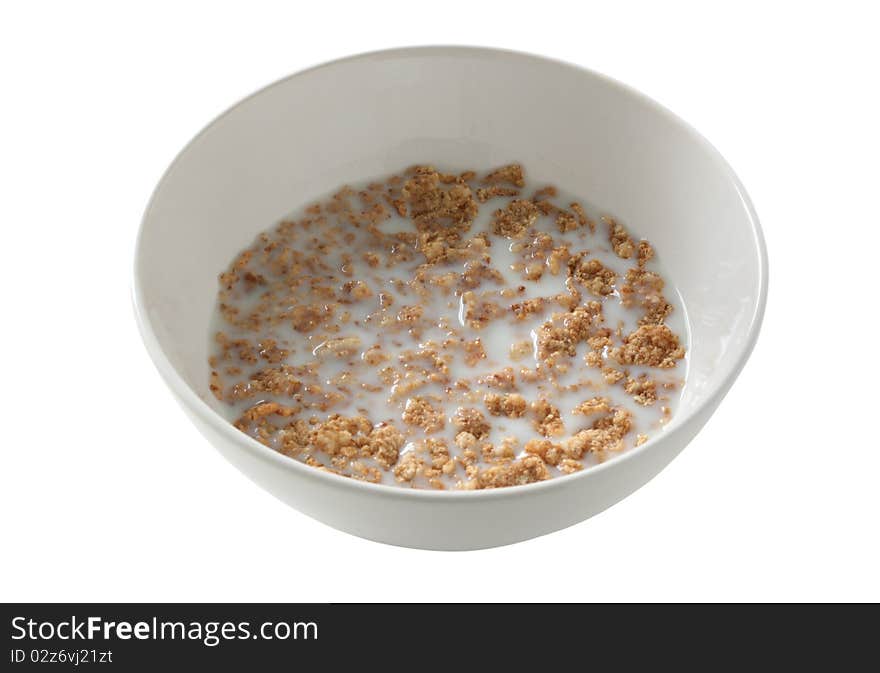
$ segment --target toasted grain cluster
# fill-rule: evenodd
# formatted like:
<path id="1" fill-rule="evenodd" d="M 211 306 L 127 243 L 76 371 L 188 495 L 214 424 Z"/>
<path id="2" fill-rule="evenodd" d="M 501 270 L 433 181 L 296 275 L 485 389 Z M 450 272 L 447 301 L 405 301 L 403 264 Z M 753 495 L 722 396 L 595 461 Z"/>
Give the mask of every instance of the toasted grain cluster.
<path id="1" fill-rule="evenodd" d="M 611 218 L 604 218 L 609 230 L 609 240 L 614 251 L 618 256 L 624 259 L 630 259 L 636 250 L 635 245 L 633 241 L 623 226 Z"/>
<path id="2" fill-rule="evenodd" d="M 579 431 L 565 443 L 565 452 L 570 458 L 581 459 L 587 454 L 593 454 L 600 460 L 604 459 L 609 452 L 621 451 L 624 447 L 623 438 L 632 431 L 632 413 L 622 408 L 615 408 L 594 421 L 589 428 Z"/>
<path id="3" fill-rule="evenodd" d="M 509 238 L 519 238 L 525 235 L 530 227 L 535 223 L 540 213 L 537 206 L 531 201 L 518 199 L 513 201 L 505 208 L 495 211 L 493 223 L 493 233 Z"/>
<path id="4" fill-rule="evenodd" d="M 528 190 L 522 165 L 509 164 L 480 175 L 472 171 L 446 173 L 422 164 L 358 190 L 347 186 L 261 235 L 220 274 L 217 310 L 222 326 L 213 337 L 209 390 L 216 400 L 234 410 L 234 426 L 258 441 L 313 468 L 364 481 L 427 488 L 487 489 L 527 484 L 578 471 L 626 447 L 648 441 L 632 410 L 670 417 L 670 394 L 679 384 L 661 373 L 675 368 L 685 355 L 684 346 L 665 322 L 673 310 L 662 276 L 653 268 L 655 251 L 647 241 L 634 239 L 620 223 L 606 216 L 602 233 L 579 202 L 562 201 L 553 185 Z M 633 318 L 628 326 L 607 314 L 611 301 Z M 518 335 L 498 349 L 496 335 L 514 332 Z M 555 289 L 542 293 L 542 282 Z"/>
<path id="5" fill-rule="evenodd" d="M 542 398 L 532 403 L 531 408 L 534 418 L 534 427 L 540 434 L 546 437 L 557 437 L 563 435 L 565 430 L 560 413 L 558 408 L 545 399 Z"/>
<path id="6" fill-rule="evenodd" d="M 568 266 L 570 276 L 576 280 L 594 295 L 602 297 L 609 295 L 615 290 L 616 275 L 614 271 L 606 267 L 597 258 L 589 258 L 589 252 L 583 252 L 569 259 Z"/>
<path id="7" fill-rule="evenodd" d="M 684 347 L 680 345 L 679 337 L 666 326 L 667 325 L 645 325 L 641 326 L 633 332 L 623 337 L 623 345 L 612 349 L 611 356 L 619 363 L 625 365 L 641 365 L 660 368 L 670 368 L 676 366 L 676 361 L 682 359 L 685 353 Z"/>
<path id="8" fill-rule="evenodd" d="M 524 397 L 516 393 L 512 393 L 501 395 L 494 393 L 490 393 L 484 396 L 484 402 L 489 413 L 495 416 L 506 416 L 512 418 L 518 418 L 524 416 L 528 407 L 528 404 Z"/>
<path id="9" fill-rule="evenodd" d="M 427 435 L 441 430 L 445 424 L 445 418 L 439 408 L 439 400 L 431 400 L 425 397 L 419 396 L 414 396 L 408 400 L 402 417 L 405 424 L 421 428 Z"/>

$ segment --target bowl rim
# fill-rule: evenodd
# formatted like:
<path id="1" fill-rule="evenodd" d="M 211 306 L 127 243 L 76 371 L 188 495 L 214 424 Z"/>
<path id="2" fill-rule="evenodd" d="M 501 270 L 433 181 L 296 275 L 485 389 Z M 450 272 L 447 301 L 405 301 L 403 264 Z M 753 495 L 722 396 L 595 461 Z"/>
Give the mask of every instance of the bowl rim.
<path id="1" fill-rule="evenodd" d="M 613 78 L 580 65 L 528 52 L 492 47 L 457 45 L 419 45 L 368 51 L 324 62 L 302 69 L 262 87 L 237 101 L 202 128 L 178 153 L 165 170 L 152 192 L 142 215 L 135 241 L 131 293 L 136 322 L 149 355 L 167 385 L 184 406 L 232 443 L 259 458 L 331 487 L 349 488 L 390 498 L 447 501 L 451 499 L 502 499 L 565 486 L 575 487 L 577 482 L 625 463 L 682 433 L 691 420 L 706 408 L 720 403 L 742 370 L 755 346 L 765 314 L 768 286 L 768 258 L 765 239 L 756 211 L 739 178 L 718 150 L 692 126 L 656 101 L 632 87 Z M 675 415 L 663 431 L 640 446 L 631 448 L 599 464 L 575 473 L 515 487 L 474 490 L 438 490 L 409 488 L 367 482 L 316 469 L 275 451 L 238 430 L 212 408 L 187 384 L 167 357 L 157 337 L 148 314 L 140 276 L 143 236 L 157 197 L 174 168 L 199 140 L 224 118 L 251 99 L 302 75 L 352 61 L 431 56 L 448 57 L 457 55 L 474 58 L 509 59 L 537 62 L 575 71 L 629 96 L 680 127 L 718 161 L 719 168 L 732 183 L 747 214 L 758 255 L 758 297 L 750 319 L 745 342 L 732 365 L 714 387 L 686 415 Z"/>

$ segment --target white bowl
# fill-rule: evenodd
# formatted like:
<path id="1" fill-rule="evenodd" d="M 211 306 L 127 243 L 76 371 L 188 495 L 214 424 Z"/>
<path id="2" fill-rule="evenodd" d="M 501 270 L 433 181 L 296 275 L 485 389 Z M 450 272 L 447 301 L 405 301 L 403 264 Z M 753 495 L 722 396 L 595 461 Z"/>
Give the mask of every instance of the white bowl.
<path id="1" fill-rule="evenodd" d="M 308 515 L 353 535 L 398 545 L 436 549 L 474 549 L 516 542 L 570 526 L 607 508 L 645 484 L 676 456 L 711 416 L 748 358 L 758 333 L 766 301 L 768 259 L 757 218 L 739 181 L 717 151 L 680 119 L 628 87 L 581 68 L 530 55 L 481 48 L 427 47 L 391 50 L 352 57 L 306 70 L 259 91 L 218 117 L 180 153 L 161 180 L 144 215 L 135 255 L 134 294 L 137 318 L 147 348 L 165 381 L 195 424 L 228 460 L 268 492 Z M 654 244 L 687 309 L 690 350 L 686 384 L 679 409 L 665 430 L 642 446 L 580 473 L 526 486 L 475 492 L 435 492 L 373 485 L 322 472 L 274 452 L 235 429 L 214 410 L 208 388 L 208 327 L 217 292 L 217 274 L 253 237 L 293 209 L 339 185 L 388 174 L 417 162 L 481 169 L 521 160 L 534 178 L 553 183 L 609 211 Z"/>

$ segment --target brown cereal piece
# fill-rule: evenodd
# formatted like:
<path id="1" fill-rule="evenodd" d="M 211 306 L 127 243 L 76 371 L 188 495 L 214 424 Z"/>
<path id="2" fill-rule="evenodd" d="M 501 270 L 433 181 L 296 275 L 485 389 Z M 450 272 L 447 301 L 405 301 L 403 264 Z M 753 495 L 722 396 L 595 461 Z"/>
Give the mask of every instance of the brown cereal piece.
<path id="1" fill-rule="evenodd" d="M 434 406 L 428 398 L 423 396 L 414 396 L 407 401 L 402 417 L 404 422 L 408 425 L 421 428 L 427 434 L 431 434 L 442 430 L 445 424 L 445 419 L 441 410 Z"/>
<path id="2" fill-rule="evenodd" d="M 474 408 L 459 407 L 452 420 L 454 426 L 461 432 L 467 432 L 479 440 L 488 436 L 490 428 L 489 424 L 486 422 L 485 417 L 480 411 Z"/>
<path id="3" fill-rule="evenodd" d="M 395 466 L 393 471 L 395 478 L 398 482 L 413 482 L 422 471 L 423 464 L 423 460 L 412 451 L 401 456 L 399 460 Z"/>
<path id="4" fill-rule="evenodd" d="M 259 352 L 248 339 L 229 339 L 224 332 L 218 332 L 215 336 L 215 341 L 221 349 L 221 359 L 226 360 L 231 359 L 234 355 L 241 361 L 250 364 L 255 364 L 260 356 Z"/>
<path id="5" fill-rule="evenodd" d="M 546 308 L 546 300 L 542 297 L 537 297 L 510 305 L 510 309 L 517 320 L 525 320 L 531 316 L 543 313 Z"/>
<path id="6" fill-rule="evenodd" d="M 589 416 L 589 415 L 602 414 L 608 413 L 611 409 L 609 398 L 597 396 L 584 401 L 572 410 L 573 414 Z"/>
<path id="7" fill-rule="evenodd" d="M 570 332 L 573 338 L 579 342 L 584 341 L 591 336 L 604 320 L 601 303 L 596 301 L 589 301 L 562 316 L 563 324 Z"/>
<path id="8" fill-rule="evenodd" d="M 397 358 L 407 371 L 413 371 L 424 374 L 431 381 L 444 383 L 448 381 L 449 368 L 447 362 L 452 357 L 447 354 L 441 356 L 438 350 L 438 345 L 431 341 L 425 343 L 420 350 L 406 350 Z M 430 369 L 425 369 L 421 364 L 427 364 Z"/>
<path id="9" fill-rule="evenodd" d="M 603 378 L 608 385 L 613 385 L 626 378 L 626 372 L 610 367 L 603 367 L 602 372 Z"/>
<path id="10" fill-rule="evenodd" d="M 475 292 L 471 291 L 467 291 L 461 295 L 461 299 L 464 309 L 464 318 L 468 325 L 474 329 L 482 329 L 503 312 L 501 305 L 484 297 L 477 296 Z"/>
<path id="11" fill-rule="evenodd" d="M 310 304 L 306 305 L 298 305 L 293 308 L 291 312 L 291 322 L 294 329 L 300 332 L 310 332 L 320 325 L 324 323 L 331 317 L 333 312 L 332 307 L 320 304 Z"/>
<path id="12" fill-rule="evenodd" d="M 260 358 L 274 364 L 280 363 L 290 355 L 290 350 L 279 348 L 275 339 L 267 338 L 258 342 L 258 354 Z"/>
<path id="13" fill-rule="evenodd" d="M 477 445 L 478 440 L 471 432 L 463 431 L 456 434 L 455 439 L 455 443 L 457 447 L 463 450 L 470 449 L 474 449 Z"/>
<path id="14" fill-rule="evenodd" d="M 576 349 L 577 341 L 571 338 L 570 332 L 564 327 L 556 326 L 551 322 L 546 322 L 537 330 L 538 353 L 538 357 L 545 362 L 553 358 L 560 356 L 566 356 L 571 357 L 576 354 Z"/>
<path id="15" fill-rule="evenodd" d="M 394 296 L 387 292 L 380 292 L 378 296 L 378 301 L 380 308 L 388 308 L 393 305 L 394 301 Z"/>
<path id="16" fill-rule="evenodd" d="M 621 408 L 616 408 L 610 413 L 594 421 L 592 427 L 577 433 L 563 444 L 563 448 L 569 458 L 580 459 L 588 453 L 601 454 L 611 451 L 617 451 L 623 449 L 623 437 L 630 432 L 632 426 L 631 413 Z"/>
<path id="17" fill-rule="evenodd" d="M 641 268 L 634 268 L 627 271 L 624 282 L 620 288 L 621 301 L 627 308 L 637 303 L 646 310 L 639 321 L 639 325 L 652 325 L 661 324 L 674 308 L 663 296 L 664 281 L 659 275 Z"/>
<path id="18" fill-rule="evenodd" d="M 373 292 L 369 285 L 362 280 L 345 282 L 342 287 L 343 302 L 360 301 L 373 296 Z"/>
<path id="19" fill-rule="evenodd" d="M 228 399 L 233 401 L 251 398 L 260 393 L 268 393 L 283 397 L 292 397 L 303 388 L 303 382 L 298 370 L 288 365 L 282 365 L 274 368 L 265 368 L 252 374 L 247 381 L 234 384 L 229 390 Z"/>
<path id="20" fill-rule="evenodd" d="M 569 289 L 569 292 L 557 294 L 554 299 L 560 306 L 568 311 L 573 311 L 581 302 L 581 294 L 576 290 Z"/>
<path id="21" fill-rule="evenodd" d="M 372 268 L 376 268 L 380 265 L 381 261 L 380 256 L 376 252 L 372 251 L 365 251 L 362 255 L 362 259 L 366 262 L 368 266 Z"/>
<path id="22" fill-rule="evenodd" d="M 634 401 L 643 406 L 651 406 L 657 401 L 657 382 L 643 374 L 635 378 L 627 377 L 624 387 L 625 392 L 633 397 Z"/>
<path id="23" fill-rule="evenodd" d="M 424 307 L 420 305 L 406 305 L 399 310 L 396 316 L 397 322 L 410 330 L 414 336 L 419 336 L 421 332 L 421 328 L 420 324 L 424 313 Z"/>
<path id="24" fill-rule="evenodd" d="M 546 265 L 551 274 L 555 276 L 561 271 L 564 265 L 567 266 L 568 259 L 570 258 L 569 246 L 563 245 L 554 248 L 546 258 Z"/>
<path id="25" fill-rule="evenodd" d="M 532 201 L 520 199 L 511 201 L 504 209 L 495 210 L 492 228 L 494 234 L 510 238 L 519 238 L 525 235 L 527 231 L 535 222 L 539 214 L 539 210 Z"/>
<path id="26" fill-rule="evenodd" d="M 405 443 L 405 439 L 402 433 L 390 423 L 381 423 L 373 428 L 368 437 L 368 454 L 377 461 L 381 466 L 387 470 L 398 461 L 399 451 Z"/>
<path id="27" fill-rule="evenodd" d="M 661 294 L 664 288 L 665 283 L 659 274 L 639 268 L 632 268 L 627 270 L 624 281 L 620 289 L 621 299 L 625 306 L 632 306 L 638 298 L 654 294 Z"/>
<path id="28" fill-rule="evenodd" d="M 548 233 L 539 231 L 540 232 L 536 232 L 531 244 L 529 244 L 522 242 L 513 245 L 518 246 L 523 246 L 523 248 L 528 245 L 535 254 L 545 253 L 553 249 L 555 244 L 552 236 Z M 516 250 L 516 246 L 512 249 Z"/>
<path id="29" fill-rule="evenodd" d="M 401 193 L 408 208 L 409 216 L 419 229 L 435 227 L 442 224 L 451 225 L 455 230 L 466 229 L 476 215 L 478 208 L 469 186 L 462 182 L 454 182 L 447 188 L 441 186 L 440 176 L 432 166 L 414 167 L 412 177 L 404 183 Z"/>
<path id="30" fill-rule="evenodd" d="M 429 381 L 428 377 L 423 372 L 413 371 L 407 371 L 401 376 L 395 376 L 391 390 L 391 395 L 390 400 L 393 402 L 408 398 L 414 392 L 428 385 Z"/>
<path id="31" fill-rule="evenodd" d="M 601 351 L 589 350 L 584 357 L 585 364 L 589 367 L 597 368 L 601 368 L 604 364 L 604 360 Z"/>
<path id="32" fill-rule="evenodd" d="M 632 413 L 628 410 L 622 407 L 615 407 L 611 413 L 594 421 L 593 428 L 604 430 L 617 437 L 623 437 L 631 431 L 632 427 Z"/>
<path id="33" fill-rule="evenodd" d="M 368 438 L 373 428 L 369 420 L 363 416 L 346 417 L 335 413 L 324 422 L 317 425 L 310 433 L 309 442 L 314 449 L 327 455 L 333 457 L 339 456 L 347 459 L 354 459 L 360 452 L 360 448 L 370 442 Z"/>
<path id="34" fill-rule="evenodd" d="M 495 416 L 506 416 L 512 418 L 518 418 L 523 416 L 526 412 L 528 405 L 525 399 L 520 395 L 516 393 L 503 394 L 487 393 L 484 397 L 484 403 L 489 413 Z"/>
<path id="35" fill-rule="evenodd" d="M 550 475 L 544 462 L 537 456 L 530 455 L 510 463 L 492 466 L 480 471 L 476 476 L 474 488 L 485 489 L 523 485 L 548 479 Z"/>
<path id="36" fill-rule="evenodd" d="M 361 461 L 355 461 L 351 463 L 352 477 L 356 479 L 373 483 L 380 483 L 382 479 L 382 473 L 378 468 L 366 465 Z"/>
<path id="37" fill-rule="evenodd" d="M 367 364 L 373 366 L 380 364 L 389 360 L 390 356 L 384 352 L 381 345 L 376 344 L 363 352 L 361 358 Z"/>
<path id="38" fill-rule="evenodd" d="M 569 206 L 576 216 L 577 216 L 580 226 L 588 226 L 592 234 L 595 233 L 595 223 L 588 217 L 581 204 L 573 201 Z"/>
<path id="39" fill-rule="evenodd" d="M 557 206 L 548 200 L 544 199 L 538 199 L 533 201 L 536 207 L 541 214 L 547 216 L 556 214 L 561 211 Z"/>
<path id="40" fill-rule="evenodd" d="M 577 344 L 588 339 L 603 321 L 602 308 L 599 302 L 591 301 L 561 316 L 560 324 L 556 324 L 552 321 L 544 322 L 537 331 L 538 355 L 541 360 L 547 361 L 561 355 L 570 357 L 575 355 Z"/>
<path id="41" fill-rule="evenodd" d="M 485 462 L 491 463 L 508 462 L 515 459 L 518 446 L 518 440 L 514 437 L 505 437 L 497 446 L 490 443 L 484 444 L 481 448 L 482 457 Z"/>
<path id="42" fill-rule="evenodd" d="M 209 385 L 209 389 L 216 399 L 223 401 L 223 389 L 222 380 L 219 373 L 216 371 L 211 371 Z"/>
<path id="43" fill-rule="evenodd" d="M 564 425 L 559 412 L 558 408 L 545 399 L 542 398 L 532 403 L 531 408 L 533 416 L 533 425 L 538 432 L 545 437 L 553 437 L 562 435 L 564 432 Z"/>
<path id="44" fill-rule="evenodd" d="M 637 261 L 639 268 L 643 267 L 655 256 L 655 252 L 653 248 L 647 240 L 641 239 L 638 245 L 637 256 Z"/>
<path id="45" fill-rule="evenodd" d="M 434 286 L 440 288 L 443 294 L 448 295 L 459 283 L 463 286 L 471 283 L 470 278 L 464 274 L 460 274 L 451 271 L 431 276 L 429 283 Z"/>
<path id="46" fill-rule="evenodd" d="M 478 206 L 468 185 L 462 182 L 456 182 L 447 187 L 441 183 L 439 174 L 432 167 L 416 167 L 412 172 L 412 176 L 403 186 L 401 193 L 407 205 L 408 212 L 418 231 L 414 241 L 416 249 L 424 255 L 428 263 L 438 263 L 446 260 L 453 254 L 459 254 L 458 246 L 463 232 L 468 230 L 478 210 Z"/>
<path id="47" fill-rule="evenodd" d="M 532 439 L 526 443 L 524 449 L 526 453 L 538 456 L 547 464 L 555 466 L 559 464 L 564 455 L 561 446 L 546 439 Z"/>
<path id="48" fill-rule="evenodd" d="M 391 385 L 395 383 L 399 380 L 400 376 L 396 369 L 391 366 L 387 366 L 378 371 L 379 380 L 386 385 Z"/>
<path id="49" fill-rule="evenodd" d="M 425 472 L 425 476 L 430 479 L 438 477 L 442 475 L 449 475 L 453 473 L 455 469 L 455 462 L 450 455 L 446 440 L 438 438 L 427 438 L 419 442 L 418 450 L 429 455 Z"/>
<path id="50" fill-rule="evenodd" d="M 614 283 L 616 279 L 615 272 L 604 266 L 597 258 L 588 258 L 589 253 L 583 252 L 572 257 L 568 263 L 570 277 L 576 280 L 594 295 L 604 297 L 614 292 Z"/>
<path id="51" fill-rule="evenodd" d="M 283 417 L 292 416 L 299 412 L 299 409 L 295 407 L 287 407 L 276 402 L 262 402 L 250 408 L 243 414 L 242 419 L 249 421 L 256 421 L 270 415 L 278 415 Z"/>
<path id="52" fill-rule="evenodd" d="M 498 284 L 504 283 L 504 278 L 498 270 L 493 268 L 484 262 L 475 263 L 470 262 L 465 265 L 465 269 L 460 275 L 459 286 L 464 289 L 473 289 L 485 284 L 486 281 L 492 282 Z"/>
<path id="53" fill-rule="evenodd" d="M 567 211 L 561 210 L 557 213 L 556 220 L 557 229 L 562 233 L 575 230 L 579 228 L 581 224 L 575 215 Z"/>
<path id="54" fill-rule="evenodd" d="M 550 198 L 555 198 L 558 193 L 557 187 L 550 185 L 549 185 L 537 190 L 534 194 L 531 200 L 537 201 L 544 200 Z"/>
<path id="55" fill-rule="evenodd" d="M 609 355 L 622 365 L 641 365 L 662 368 L 671 368 L 676 366 L 676 361 L 684 358 L 684 349 L 680 344 L 678 336 L 671 331 L 666 325 L 643 325 L 623 338 L 623 346 L 612 349 Z"/>
<path id="56" fill-rule="evenodd" d="M 354 336 L 340 337 L 327 339 L 314 349 L 315 356 L 319 358 L 326 358 L 330 357 L 340 359 L 348 358 L 359 352 L 361 345 L 361 341 L 360 337 Z"/>
<path id="57" fill-rule="evenodd" d="M 523 269 L 523 276 L 526 280 L 535 281 L 539 280 L 543 275 L 545 266 L 544 262 L 540 260 L 536 260 L 526 264 Z"/>
<path id="58" fill-rule="evenodd" d="M 546 373 L 542 369 L 526 367 L 520 367 L 519 374 L 519 379 L 524 383 L 535 383 L 542 381 L 546 378 Z"/>
<path id="59" fill-rule="evenodd" d="M 633 241 L 622 225 L 621 225 L 612 218 L 606 217 L 602 219 L 609 226 L 609 240 L 614 251 L 618 256 L 624 259 L 630 259 L 635 252 L 635 245 Z"/>
<path id="60" fill-rule="evenodd" d="M 309 449 L 309 438 L 311 430 L 307 422 L 303 419 L 296 419 L 286 426 L 279 429 L 276 435 L 278 450 L 282 453 L 289 456 L 296 456 Z"/>
<path id="61" fill-rule="evenodd" d="M 512 184 L 516 187 L 521 188 L 525 186 L 524 173 L 522 166 L 516 162 L 499 168 L 492 171 L 483 178 L 482 182 L 489 185 L 493 184 L 504 183 Z"/>
<path id="62" fill-rule="evenodd" d="M 501 390 L 512 391 L 517 390 L 516 376 L 512 367 L 506 367 L 501 370 L 487 375 L 479 381 L 488 387 Z"/>
<path id="63" fill-rule="evenodd" d="M 658 325 L 664 322 L 664 321 L 673 310 L 673 306 L 661 295 L 651 295 L 642 300 L 642 305 L 645 309 L 645 314 L 637 321 L 641 325 Z"/>
<path id="64" fill-rule="evenodd" d="M 478 188 L 476 191 L 476 197 L 479 202 L 484 203 L 493 198 L 505 196 L 518 196 L 520 192 L 518 189 L 496 185 L 494 185 L 487 188 Z"/>
<path id="65" fill-rule="evenodd" d="M 633 445 L 637 447 L 642 445 L 648 441 L 648 436 L 645 434 L 638 434 Z"/>
<path id="66" fill-rule="evenodd" d="M 586 340 L 590 349 L 600 352 L 613 344 L 611 337 L 613 333 L 609 328 L 602 328 L 597 330 L 590 336 Z"/>
<path id="67" fill-rule="evenodd" d="M 559 470 L 565 474 L 571 474 L 584 469 L 584 465 L 578 461 L 570 458 L 566 458 L 561 460 L 558 466 Z"/>
<path id="68" fill-rule="evenodd" d="M 533 350 L 533 345 L 531 341 L 525 340 L 511 344 L 509 352 L 511 360 L 517 361 L 532 354 Z"/>

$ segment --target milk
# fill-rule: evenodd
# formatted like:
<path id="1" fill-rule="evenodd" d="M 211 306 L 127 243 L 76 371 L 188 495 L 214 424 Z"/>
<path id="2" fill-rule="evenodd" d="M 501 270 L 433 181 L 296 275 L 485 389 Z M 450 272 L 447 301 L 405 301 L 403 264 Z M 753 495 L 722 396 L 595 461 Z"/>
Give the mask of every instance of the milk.
<path id="1" fill-rule="evenodd" d="M 482 394 L 489 392 L 505 393 L 479 383 L 479 379 L 510 366 L 518 373 L 522 367 L 537 368 L 537 330 L 552 314 L 566 311 L 550 299 L 546 312 L 517 321 L 509 312 L 477 330 L 467 323 L 461 297 L 434 287 L 426 299 L 400 284 L 409 281 L 424 259 L 418 252 L 412 261 L 390 268 L 369 266 L 360 255 L 371 245 L 367 233 L 352 227 L 356 239 L 349 245 L 336 245 L 321 254 L 328 285 L 337 288 L 346 281 L 364 281 L 372 291 L 372 297 L 342 307 L 352 315 L 334 335 L 319 329 L 304 333 L 296 331 L 289 319 L 258 333 L 235 328 L 216 309 L 211 326 L 211 351 L 217 351 L 213 336 L 222 330 L 230 339 L 271 337 L 290 352 L 284 363 L 295 366 L 317 363 L 319 385 L 344 394 L 344 399 L 324 414 L 364 415 L 375 424 L 388 420 L 411 432 L 402 453 L 413 450 L 425 434 L 400 423 L 408 395 L 396 397 L 395 390 L 383 382 L 378 371 L 389 365 L 401 369 L 398 359 L 402 354 L 451 339 L 481 340 L 488 357 L 471 366 L 465 362 L 462 349 L 450 349 L 449 384 L 429 383 L 411 394 L 439 398 L 447 420 L 444 429 L 430 436 L 444 438 L 453 456 L 459 455 L 452 418 L 458 406 L 481 409 L 492 426 L 489 437 L 481 441 L 499 445 L 504 438 L 515 437 L 520 456 L 527 441 L 542 438 L 529 418 L 491 417 L 482 404 Z M 522 382 L 517 375 L 518 392 L 530 402 L 543 396 L 559 409 L 565 425 L 565 436 L 551 439 L 558 442 L 589 426 L 594 418 L 571 414 L 576 406 L 593 396 L 602 396 L 632 412 L 634 428 L 623 440 L 630 449 L 639 434 L 651 436 L 661 432 L 678 405 L 686 372 L 686 358 L 673 369 L 622 367 L 609 359 L 608 364 L 627 371 L 632 378 L 644 373 L 657 380 L 660 399 L 652 406 L 637 405 L 620 384 L 608 385 L 599 370 L 584 365 L 588 344 L 581 342 L 567 372 L 554 381 Z M 492 212 L 508 203 L 510 198 L 495 198 L 483 204 L 466 237 L 487 231 L 492 266 L 504 277 L 501 284 L 486 282 L 475 291 L 525 287 L 515 298 L 497 300 L 503 305 L 538 297 L 551 297 L 567 292 L 568 274 L 564 266 L 557 276 L 546 270 L 538 281 L 527 281 L 513 267 L 520 259 L 516 251 L 517 242 L 491 233 Z M 563 208 L 577 200 L 596 224 L 595 234 L 587 226 L 560 234 L 552 216 L 540 217 L 535 227 L 551 234 L 556 245 L 567 244 L 573 255 L 585 249 L 617 274 L 616 288 L 621 285 L 627 269 L 635 266 L 635 259 L 620 259 L 610 248 L 607 226 L 601 221 L 602 212 L 574 195 L 560 192 L 551 201 Z M 617 289 L 606 298 L 595 297 L 581 287 L 582 301 L 602 301 L 606 326 L 626 334 L 637 328 L 642 309 L 622 306 Z M 394 314 L 406 305 L 422 305 L 430 321 L 418 339 L 403 331 L 390 331 L 377 325 L 383 315 Z M 646 267 L 666 279 L 665 297 L 675 308 L 665 322 L 688 349 L 685 311 L 679 296 L 662 267 L 662 249 Z M 327 340 L 342 337 L 359 337 L 359 353 L 343 359 L 325 356 Z M 259 401 L 273 401 L 289 405 L 292 400 L 268 395 L 219 406 L 231 422 Z M 299 250 L 315 250 L 321 231 L 312 229 L 294 229 L 293 243 Z M 415 231 L 412 222 L 391 209 L 391 218 L 378 225 L 383 232 Z M 271 365 L 261 360 L 258 364 L 230 363 L 243 368 L 240 377 L 222 376 L 226 385 L 245 379 L 253 372 Z M 390 359 L 378 367 L 363 362 L 362 353 L 377 344 Z M 259 291 L 249 294 L 236 292 L 231 299 L 245 314 L 259 300 Z M 510 344 L 529 341 L 533 349 L 522 359 L 511 360 Z M 543 183 L 527 182 L 519 198 L 529 198 Z M 381 291 L 389 294 L 394 302 L 383 312 L 377 299 Z M 435 272 L 463 272 L 464 263 L 445 264 Z M 624 223 L 633 239 L 638 241 L 638 222 Z M 397 484 L 391 471 L 383 471 L 382 483 Z M 285 220 L 298 221 L 305 215 L 303 209 L 291 213 Z M 340 272 L 346 252 L 351 255 L 345 275 Z M 465 380 L 470 387 L 469 393 L 452 384 Z M 598 457 L 587 455 L 582 462 L 588 468 Z M 367 391 L 360 384 L 382 387 L 382 392 Z M 279 314 L 290 306 L 278 305 L 273 310 Z M 318 412 L 305 410 L 304 419 Z M 450 483 L 463 479 L 460 471 Z M 314 457 L 329 465 L 319 453 Z"/>

